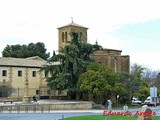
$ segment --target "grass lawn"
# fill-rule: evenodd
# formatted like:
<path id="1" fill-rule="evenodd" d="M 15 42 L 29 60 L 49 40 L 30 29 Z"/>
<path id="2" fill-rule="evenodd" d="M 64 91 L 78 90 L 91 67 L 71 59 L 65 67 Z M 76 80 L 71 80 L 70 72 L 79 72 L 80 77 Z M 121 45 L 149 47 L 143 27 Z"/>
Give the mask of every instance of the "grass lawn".
<path id="1" fill-rule="evenodd" d="M 63 120 L 106 120 L 107 116 L 98 115 L 95 115 L 91 116 L 80 116 L 74 117 L 66 118 Z M 111 119 L 114 120 L 137 120 L 138 117 L 136 116 L 111 116 Z M 152 116 L 152 120 L 158 120 L 159 117 L 160 119 L 160 116 Z"/>

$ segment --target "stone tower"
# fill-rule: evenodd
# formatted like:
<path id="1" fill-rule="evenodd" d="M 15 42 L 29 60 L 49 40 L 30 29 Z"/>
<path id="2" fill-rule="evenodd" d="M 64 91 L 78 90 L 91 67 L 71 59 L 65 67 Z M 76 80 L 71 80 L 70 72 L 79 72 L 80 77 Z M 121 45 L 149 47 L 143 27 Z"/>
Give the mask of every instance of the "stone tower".
<path id="1" fill-rule="evenodd" d="M 63 48 L 64 48 L 65 45 L 70 41 L 71 41 L 71 38 L 70 33 L 73 32 L 78 32 L 80 35 L 80 40 L 85 43 L 87 43 L 87 32 L 88 28 L 85 27 L 80 25 L 76 24 L 72 21 L 71 23 L 61 27 L 57 28 L 59 33 L 58 34 L 59 39 L 58 37 L 59 41 L 58 46 L 59 51 Z"/>

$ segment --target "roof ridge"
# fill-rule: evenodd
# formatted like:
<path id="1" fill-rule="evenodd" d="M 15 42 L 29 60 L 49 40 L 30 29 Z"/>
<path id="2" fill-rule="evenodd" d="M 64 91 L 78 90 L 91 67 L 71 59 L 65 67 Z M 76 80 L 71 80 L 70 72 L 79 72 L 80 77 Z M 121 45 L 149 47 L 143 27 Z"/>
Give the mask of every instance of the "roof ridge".
<path id="1" fill-rule="evenodd" d="M 78 24 L 73 22 L 72 22 L 68 24 L 58 28 L 58 29 L 61 28 L 69 26 L 73 26 L 80 27 L 88 29 L 88 28 Z"/>

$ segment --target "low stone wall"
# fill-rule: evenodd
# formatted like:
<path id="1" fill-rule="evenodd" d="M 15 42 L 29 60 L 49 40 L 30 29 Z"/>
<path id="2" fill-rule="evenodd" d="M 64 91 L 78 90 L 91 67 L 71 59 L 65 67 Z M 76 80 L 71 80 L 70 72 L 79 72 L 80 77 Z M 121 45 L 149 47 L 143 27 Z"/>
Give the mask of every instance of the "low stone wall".
<path id="1" fill-rule="evenodd" d="M 92 102 L 63 102 L 65 103 L 61 102 L 57 102 L 56 104 L 56 102 L 52 104 L 48 104 L 38 103 L 34 102 L 36 103 L 26 103 L 16 104 L 0 105 L 0 113 L 12 113 L 13 111 L 17 113 L 21 113 L 22 111 L 26 113 L 31 112 L 35 112 L 33 113 L 38 112 L 36 113 L 40 112 L 42 113 L 44 112 L 48 112 L 56 110 L 91 110 L 92 108 Z"/>
<path id="2" fill-rule="evenodd" d="M 92 109 L 92 103 L 90 102 L 79 102 L 75 103 L 67 103 L 53 104 L 51 106 L 52 109 L 57 110 L 88 110 Z"/>

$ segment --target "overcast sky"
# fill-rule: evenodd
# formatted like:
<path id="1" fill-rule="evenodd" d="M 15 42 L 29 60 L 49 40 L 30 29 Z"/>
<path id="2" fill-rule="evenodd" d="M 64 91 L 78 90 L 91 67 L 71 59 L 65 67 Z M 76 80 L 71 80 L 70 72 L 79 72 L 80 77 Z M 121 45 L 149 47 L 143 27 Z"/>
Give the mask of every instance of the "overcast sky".
<path id="1" fill-rule="evenodd" d="M 131 64 L 136 63 L 155 70 L 160 68 L 160 46 L 160 13 L 159 0 L 0 0 L 0 51 L 2 51 L 7 44 L 11 45 L 20 44 L 27 44 L 29 43 L 44 42 L 48 52 L 52 52 L 54 50 L 58 50 L 58 32 L 57 28 L 72 22 L 71 21 L 71 17 L 73 17 L 73 22 L 88 27 L 88 42 L 92 44 L 97 40 L 99 44 L 105 48 L 123 50 L 122 55 L 130 55 Z"/>

